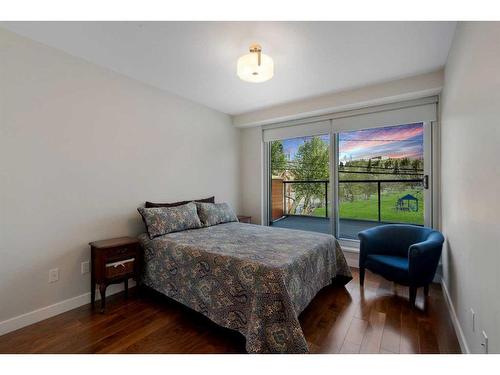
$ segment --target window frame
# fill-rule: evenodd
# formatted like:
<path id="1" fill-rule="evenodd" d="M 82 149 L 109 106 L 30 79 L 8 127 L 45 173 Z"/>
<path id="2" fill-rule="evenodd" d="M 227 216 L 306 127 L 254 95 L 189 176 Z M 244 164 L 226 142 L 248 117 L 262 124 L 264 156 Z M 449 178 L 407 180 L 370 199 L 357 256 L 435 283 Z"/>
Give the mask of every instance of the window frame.
<path id="1" fill-rule="evenodd" d="M 338 201 L 338 146 L 338 138 L 340 132 L 399 125 L 407 123 L 420 122 L 424 124 L 424 174 L 429 176 L 429 189 L 425 190 L 425 202 L 424 225 L 439 229 L 439 196 L 438 192 L 439 170 L 439 132 L 437 114 L 438 96 L 433 96 L 425 98 L 354 110 L 266 125 L 261 127 L 262 133 L 263 159 L 262 224 L 270 226 L 270 218 L 269 209 L 271 205 L 270 184 L 270 139 L 275 140 L 270 134 L 276 134 L 283 139 L 287 139 L 287 131 L 290 130 L 291 137 L 319 135 L 325 128 L 325 123 L 329 121 L 330 148 L 329 152 L 330 174 L 330 186 L 328 200 L 333 235 L 337 238 L 343 249 L 359 252 L 359 240 L 339 238 Z M 380 122 L 375 122 L 369 126 L 364 126 L 372 115 Z M 417 120 L 418 116 L 423 116 L 429 118 Z M 356 122 L 360 118 L 359 124 L 356 128 Z M 307 127 L 312 128 L 308 134 Z M 347 129 L 346 124 L 350 125 Z"/>

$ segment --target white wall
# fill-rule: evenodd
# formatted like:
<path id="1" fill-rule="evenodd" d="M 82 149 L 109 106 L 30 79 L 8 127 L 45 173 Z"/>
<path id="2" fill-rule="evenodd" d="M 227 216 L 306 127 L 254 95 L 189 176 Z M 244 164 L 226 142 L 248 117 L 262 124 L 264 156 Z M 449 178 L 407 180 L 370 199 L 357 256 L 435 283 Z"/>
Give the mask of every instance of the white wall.
<path id="1" fill-rule="evenodd" d="M 445 83 L 442 98 L 441 130 L 442 134 L 442 227 L 447 240 L 443 258 L 445 281 L 469 348 L 471 352 L 481 353 L 481 330 L 485 330 L 489 337 L 490 352 L 500 353 L 500 252 L 499 248 L 500 228 L 500 72 L 500 23 L 467 23 L 459 23 L 445 70 Z M 477 332 L 472 332 L 470 308 L 476 311 Z"/>
<path id="2" fill-rule="evenodd" d="M 90 288 L 89 275 L 80 275 L 80 262 L 89 258 L 89 241 L 124 235 L 134 235 L 144 230 L 137 209 L 145 200 L 172 201 L 215 195 L 218 201 L 227 201 L 239 209 L 238 169 L 239 165 L 239 130 L 232 127 L 230 118 L 226 115 L 143 84 L 53 49 L 0 29 L 0 263 L 0 321 L 88 292 Z M 55 267 L 60 269 L 60 281 L 48 285 L 48 270 Z"/>
<path id="3" fill-rule="evenodd" d="M 262 203 L 264 198 L 263 187 L 263 155 L 262 132 L 261 127 L 247 128 L 241 130 L 240 135 L 241 139 L 240 158 L 240 169 L 241 205 L 242 213 L 252 216 L 252 223 L 258 224 L 262 224 Z"/>
<path id="4" fill-rule="evenodd" d="M 442 69 L 434 72 L 367 86 L 351 90 L 305 99 L 233 116 L 233 124 L 238 127 L 248 127 L 286 121 L 294 119 L 314 116 L 378 105 L 420 98 L 435 95 L 441 92 L 444 73 Z"/>

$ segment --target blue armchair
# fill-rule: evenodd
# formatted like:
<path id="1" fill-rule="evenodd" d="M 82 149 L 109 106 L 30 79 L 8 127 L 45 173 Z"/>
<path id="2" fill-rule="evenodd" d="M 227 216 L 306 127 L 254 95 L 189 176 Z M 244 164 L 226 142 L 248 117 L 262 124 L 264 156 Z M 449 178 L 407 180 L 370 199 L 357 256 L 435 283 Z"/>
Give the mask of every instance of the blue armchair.
<path id="1" fill-rule="evenodd" d="M 360 285 L 364 286 L 365 268 L 391 281 L 410 287 L 410 302 L 413 307 L 415 303 L 417 288 L 424 287 L 424 295 L 428 296 L 429 285 L 433 280 L 441 254 L 444 238 L 441 233 L 430 228 L 411 225 L 397 224 L 392 224 L 375 227 L 358 233 L 360 241 L 360 254 L 359 261 Z"/>

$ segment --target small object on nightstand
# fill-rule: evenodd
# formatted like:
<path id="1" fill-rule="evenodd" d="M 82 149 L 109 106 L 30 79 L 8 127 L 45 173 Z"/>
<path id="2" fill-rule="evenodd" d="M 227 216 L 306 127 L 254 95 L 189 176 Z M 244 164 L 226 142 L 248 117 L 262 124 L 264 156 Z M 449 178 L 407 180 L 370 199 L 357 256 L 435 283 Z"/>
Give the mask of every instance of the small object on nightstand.
<path id="1" fill-rule="evenodd" d="M 100 241 L 90 242 L 91 250 L 91 302 L 94 306 L 96 284 L 98 284 L 101 297 L 101 312 L 104 312 L 105 304 L 105 294 L 107 285 L 124 282 L 125 286 L 125 295 L 128 296 L 128 279 L 133 278 L 139 283 L 142 258 L 142 249 L 137 239 L 130 237 L 121 237 Z"/>
<path id="2" fill-rule="evenodd" d="M 242 223 L 246 223 L 250 224 L 251 222 L 251 216 L 239 215 L 237 215 L 238 220 Z"/>

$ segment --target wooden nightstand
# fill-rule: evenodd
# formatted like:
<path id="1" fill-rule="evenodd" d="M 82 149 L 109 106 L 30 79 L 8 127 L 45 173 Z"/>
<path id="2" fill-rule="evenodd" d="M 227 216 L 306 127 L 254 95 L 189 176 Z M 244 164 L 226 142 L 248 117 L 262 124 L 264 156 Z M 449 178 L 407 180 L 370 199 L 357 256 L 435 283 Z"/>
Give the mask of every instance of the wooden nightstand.
<path id="1" fill-rule="evenodd" d="M 237 215 L 237 217 L 239 221 L 239 222 L 246 223 L 250 224 L 251 222 L 251 216 L 239 215 Z"/>
<path id="2" fill-rule="evenodd" d="M 107 285 L 124 282 L 125 286 L 125 294 L 127 297 L 128 291 L 128 278 L 134 278 L 138 283 L 142 264 L 142 249 L 137 239 L 130 237 L 116 238 L 88 243 L 91 247 L 91 302 L 94 306 L 96 284 L 98 284 L 101 297 L 101 312 L 104 312 L 105 304 L 105 294 Z"/>

